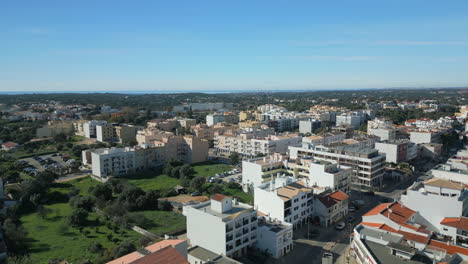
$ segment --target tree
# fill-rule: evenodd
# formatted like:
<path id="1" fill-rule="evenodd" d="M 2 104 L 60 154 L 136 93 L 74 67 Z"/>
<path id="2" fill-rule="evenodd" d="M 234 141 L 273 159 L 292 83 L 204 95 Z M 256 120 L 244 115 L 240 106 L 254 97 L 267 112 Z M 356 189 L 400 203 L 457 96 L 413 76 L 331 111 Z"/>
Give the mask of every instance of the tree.
<path id="1" fill-rule="evenodd" d="M 21 226 L 17 226 L 13 221 L 13 220 L 9 218 L 5 220 L 3 224 L 3 228 L 5 239 L 8 249 L 11 253 L 15 253 L 20 254 L 25 252 L 27 248 L 27 234 L 23 227 Z"/>
<path id="2" fill-rule="evenodd" d="M 193 179 L 192 180 L 190 185 L 192 189 L 193 189 L 199 192 L 203 192 L 202 191 L 203 184 L 207 181 L 206 180 L 205 178 L 201 176 L 198 176 Z"/>
<path id="3" fill-rule="evenodd" d="M 94 205 L 94 202 L 92 198 L 88 196 L 76 196 L 72 198 L 71 198 L 69 203 L 70 203 L 71 206 L 78 209 L 79 208 L 89 212 L 91 211 Z"/>
<path id="4" fill-rule="evenodd" d="M 231 164 L 234 164 L 232 165 L 238 164 L 240 160 L 240 156 L 239 153 L 236 152 L 232 152 L 229 157 L 231 162 Z"/>
<path id="5" fill-rule="evenodd" d="M 68 218 L 68 223 L 73 226 L 77 227 L 81 227 L 85 225 L 87 221 L 88 213 L 88 212 L 80 208 L 78 208 L 73 210 L 71 215 Z"/>
<path id="6" fill-rule="evenodd" d="M 91 243 L 88 248 L 89 251 L 93 253 L 98 253 L 103 252 L 101 251 L 105 248 L 103 248 L 102 244 L 101 244 L 97 242 L 91 242 Z"/>
<path id="7" fill-rule="evenodd" d="M 59 142 L 63 142 L 67 140 L 67 136 L 63 133 L 60 133 L 58 134 L 53 137 L 54 139 L 54 141 Z"/>
<path id="8" fill-rule="evenodd" d="M 136 250 L 135 246 L 129 241 L 127 240 L 125 240 L 118 246 L 113 249 L 112 250 L 112 254 L 114 258 L 118 258 L 125 255 L 130 253 Z"/>
<path id="9" fill-rule="evenodd" d="M 102 200 L 107 201 L 112 199 L 113 195 L 112 187 L 108 184 L 107 183 L 105 184 L 101 184 L 97 185 L 92 189 L 90 189 L 90 193 L 97 199 L 101 199 Z"/>
<path id="10" fill-rule="evenodd" d="M 189 179 L 193 177 L 194 171 L 193 167 L 187 164 L 183 165 L 182 165 L 179 170 L 179 178 L 181 177 L 185 177 L 189 178 Z"/>

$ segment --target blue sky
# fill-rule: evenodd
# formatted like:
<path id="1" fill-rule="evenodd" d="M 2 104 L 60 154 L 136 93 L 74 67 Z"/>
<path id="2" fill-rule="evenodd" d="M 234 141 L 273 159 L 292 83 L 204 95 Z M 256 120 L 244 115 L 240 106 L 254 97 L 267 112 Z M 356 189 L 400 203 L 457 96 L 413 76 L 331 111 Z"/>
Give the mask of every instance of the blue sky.
<path id="1" fill-rule="evenodd" d="M 189 0 L 185 1 L 79 1 L 1 1 L 0 6 L 0 91 L 37 91 L 158 90 L 162 91 L 203 90 L 337 89 L 364 88 L 468 86 L 468 1 L 393 0 L 389 1 L 336 0 L 332 1 L 282 1 L 278 0 L 260 1 Z"/>

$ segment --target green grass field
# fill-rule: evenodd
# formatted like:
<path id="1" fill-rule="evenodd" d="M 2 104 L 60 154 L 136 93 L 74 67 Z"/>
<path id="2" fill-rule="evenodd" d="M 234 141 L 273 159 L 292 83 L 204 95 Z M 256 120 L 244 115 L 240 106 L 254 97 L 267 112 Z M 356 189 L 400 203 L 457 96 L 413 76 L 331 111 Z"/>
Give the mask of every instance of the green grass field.
<path id="1" fill-rule="evenodd" d="M 164 174 L 158 175 L 151 171 L 147 171 L 128 178 L 128 182 L 132 184 L 145 190 L 165 190 L 173 188 L 181 182 L 178 179 L 170 177 Z M 216 174 L 231 170 L 234 167 L 227 165 L 223 164 L 207 163 L 200 163 L 192 165 L 194 172 L 194 176 L 199 176 L 210 177 Z"/>
<path id="2" fill-rule="evenodd" d="M 151 220 L 151 226 L 147 228 L 147 230 L 157 235 L 162 236 L 166 234 L 170 234 L 174 232 L 182 230 L 186 228 L 186 220 L 184 216 L 180 214 L 174 212 L 158 211 L 143 211 L 141 212 L 136 212 L 136 214 L 142 213 L 145 217 Z"/>
<path id="3" fill-rule="evenodd" d="M 134 179 L 129 179 L 128 182 L 136 186 L 141 188 L 146 191 L 149 190 L 162 190 L 173 189 L 175 186 L 179 184 L 179 180 L 168 176 L 166 175 L 155 175 L 145 174 L 145 176 L 144 177 L 140 176 L 138 178 Z"/>
<path id="4" fill-rule="evenodd" d="M 220 173 L 232 170 L 234 167 L 229 165 L 223 164 L 219 164 L 207 162 L 203 163 L 195 164 L 192 166 L 195 172 L 195 176 L 203 176 L 208 178 Z"/>
<path id="5" fill-rule="evenodd" d="M 81 234 L 78 228 L 69 227 L 67 223 L 67 217 L 71 214 L 72 209 L 68 203 L 60 202 L 52 203 L 45 206 L 51 211 L 45 218 L 41 218 L 37 213 L 28 214 L 21 217 L 21 221 L 26 229 L 30 240 L 30 250 L 32 259 L 36 263 L 48 263 L 48 260 L 55 258 L 61 258 L 73 263 L 88 259 L 93 260 L 97 259 L 99 255 L 88 251 L 88 247 L 93 241 L 101 244 L 106 248 L 111 248 L 116 246 L 124 240 L 127 239 L 137 242 L 141 235 L 131 230 L 124 230 L 120 229 L 118 233 L 108 228 L 104 219 L 100 218 L 100 222 L 98 225 L 95 221 L 98 217 L 96 213 L 90 213 L 88 219 L 89 225 L 84 228 Z M 88 177 L 79 179 L 64 183 L 55 183 L 50 192 L 68 193 L 72 187 L 78 188 L 81 195 L 87 195 L 87 189 L 100 183 Z M 112 242 L 107 238 L 107 234 L 112 234 Z M 84 235 L 87 231 L 90 234 Z"/>
<path id="6" fill-rule="evenodd" d="M 101 244 L 106 248 L 110 248 L 114 247 L 124 240 L 129 239 L 136 242 L 136 244 L 141 235 L 131 230 L 121 230 L 117 233 L 109 229 L 101 219 L 100 224 L 91 223 L 97 218 L 96 213 L 90 213 L 88 219 L 91 224 L 84 228 L 81 234 L 78 228 L 69 227 L 67 224 L 67 216 L 71 214 L 71 208 L 68 203 L 58 203 L 45 206 L 52 211 L 43 219 L 36 213 L 29 214 L 21 217 L 21 221 L 28 233 L 30 240 L 30 249 L 31 257 L 35 263 L 48 263 L 49 260 L 56 258 L 64 259 L 72 263 L 74 263 L 88 259 L 93 260 L 98 259 L 99 255 L 88 251 L 88 247 L 93 241 Z M 112 242 L 107 238 L 107 234 L 112 234 Z M 86 231 L 90 233 L 85 235 Z"/>

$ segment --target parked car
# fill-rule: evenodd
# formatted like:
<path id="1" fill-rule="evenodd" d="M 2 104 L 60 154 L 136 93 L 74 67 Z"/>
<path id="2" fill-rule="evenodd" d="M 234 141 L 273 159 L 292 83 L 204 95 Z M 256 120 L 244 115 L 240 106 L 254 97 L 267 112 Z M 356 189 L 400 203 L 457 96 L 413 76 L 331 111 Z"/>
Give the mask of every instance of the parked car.
<path id="1" fill-rule="evenodd" d="M 339 230 L 343 230 L 346 226 L 347 225 L 343 222 L 340 222 L 335 225 L 335 229 Z"/>
<path id="2" fill-rule="evenodd" d="M 363 200 L 355 200 L 354 203 L 355 204 L 360 206 L 365 205 L 365 201 Z"/>
<path id="3" fill-rule="evenodd" d="M 199 196 L 202 194 L 199 192 L 195 192 L 191 193 L 192 198 L 194 196 Z"/>
<path id="4" fill-rule="evenodd" d="M 353 212 L 356 211 L 356 207 L 352 206 L 351 205 L 348 209 L 349 212 Z"/>
<path id="5" fill-rule="evenodd" d="M 355 217 L 353 216 L 348 216 L 347 221 L 348 223 L 352 223 L 355 219 Z"/>

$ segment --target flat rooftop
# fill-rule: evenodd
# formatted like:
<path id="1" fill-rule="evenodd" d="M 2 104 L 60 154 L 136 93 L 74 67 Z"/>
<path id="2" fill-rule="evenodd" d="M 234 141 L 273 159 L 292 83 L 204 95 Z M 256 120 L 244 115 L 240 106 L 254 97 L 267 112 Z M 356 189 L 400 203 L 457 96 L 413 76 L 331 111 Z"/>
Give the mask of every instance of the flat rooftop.
<path id="1" fill-rule="evenodd" d="M 234 219 L 242 213 L 245 212 L 254 212 L 254 211 L 253 207 L 247 204 L 240 203 L 232 201 L 232 209 L 228 211 L 223 213 L 217 212 L 211 209 L 211 200 L 197 205 L 194 205 L 193 208 L 203 211 L 211 215 L 215 216 L 224 220 L 227 220 Z"/>

